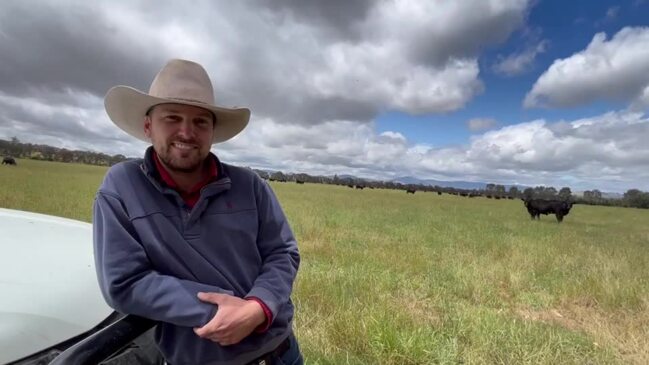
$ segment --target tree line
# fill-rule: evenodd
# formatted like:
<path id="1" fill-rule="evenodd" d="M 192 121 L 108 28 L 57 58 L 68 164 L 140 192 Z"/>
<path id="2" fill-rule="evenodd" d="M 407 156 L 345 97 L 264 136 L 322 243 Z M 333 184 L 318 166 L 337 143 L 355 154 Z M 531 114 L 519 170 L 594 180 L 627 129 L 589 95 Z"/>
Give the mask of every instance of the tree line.
<path id="1" fill-rule="evenodd" d="M 20 158 L 71 163 L 79 163 L 106 166 L 111 166 L 119 162 L 127 160 L 126 156 L 119 154 L 113 156 L 97 152 L 84 151 L 53 147 L 48 145 L 25 143 L 20 142 L 17 137 L 12 137 L 11 140 L 6 140 L 0 139 L 0 154 L 4 156 L 8 156 Z"/>
<path id="2" fill-rule="evenodd" d="M 558 190 L 551 186 L 545 186 L 529 187 L 522 189 L 516 186 L 507 187 L 500 184 L 487 184 L 484 189 L 466 189 L 418 184 L 404 184 L 392 181 L 371 180 L 347 176 L 316 176 L 303 173 L 285 173 L 280 171 L 270 172 L 257 169 L 253 169 L 261 178 L 283 182 L 301 182 L 340 185 L 356 188 L 412 190 L 416 191 L 442 193 L 468 197 L 485 197 L 491 199 L 547 199 L 570 200 L 579 204 L 631 207 L 649 209 L 649 192 L 644 192 L 638 189 L 629 189 L 621 199 L 604 198 L 602 192 L 596 189 L 583 192 L 583 196 L 575 196 L 569 187 L 563 187 Z M 0 155 L 29 159 L 108 166 L 127 160 L 126 156 L 119 154 L 113 156 L 102 153 L 67 149 L 38 144 L 23 143 L 14 137 L 9 140 L 0 139 Z"/>

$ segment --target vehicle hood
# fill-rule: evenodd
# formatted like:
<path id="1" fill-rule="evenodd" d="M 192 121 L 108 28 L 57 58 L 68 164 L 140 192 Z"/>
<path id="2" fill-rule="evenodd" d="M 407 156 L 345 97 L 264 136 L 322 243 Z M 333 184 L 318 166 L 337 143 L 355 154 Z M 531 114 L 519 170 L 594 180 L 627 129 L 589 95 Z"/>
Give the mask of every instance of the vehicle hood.
<path id="1" fill-rule="evenodd" d="M 91 225 L 83 222 L 46 215 L 0 208 L 0 306 L 0 363 L 6 363 L 32 354 L 92 329 L 111 313 L 112 309 L 106 305 L 98 287 L 94 264 Z"/>

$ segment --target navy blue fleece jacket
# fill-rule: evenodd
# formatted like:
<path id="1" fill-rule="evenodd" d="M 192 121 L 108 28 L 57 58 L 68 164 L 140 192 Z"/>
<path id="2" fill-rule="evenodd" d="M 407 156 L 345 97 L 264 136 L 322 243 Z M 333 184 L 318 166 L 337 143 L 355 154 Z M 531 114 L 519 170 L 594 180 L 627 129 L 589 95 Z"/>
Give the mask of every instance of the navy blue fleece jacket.
<path id="1" fill-rule="evenodd" d="M 96 196 L 93 217 L 95 259 L 100 288 L 108 304 L 119 312 L 138 315 L 160 321 L 155 333 L 158 345 L 168 361 L 174 365 L 193 364 L 228 364 L 245 363 L 274 348 L 290 333 L 294 309 L 290 296 L 300 260 L 296 241 L 278 201 L 269 186 L 251 170 L 220 163 L 217 158 L 218 179 L 202 188 L 198 202 L 189 211 L 178 192 L 163 185 L 157 175 L 149 148 L 144 159 L 124 162 L 110 168 Z M 225 293 L 239 297 L 257 297 L 265 303 L 272 313 L 272 324 L 265 333 L 253 333 L 237 345 L 223 346 L 197 336 L 192 330 L 205 324 L 215 315 L 215 306 L 197 300 L 198 291 Z"/>

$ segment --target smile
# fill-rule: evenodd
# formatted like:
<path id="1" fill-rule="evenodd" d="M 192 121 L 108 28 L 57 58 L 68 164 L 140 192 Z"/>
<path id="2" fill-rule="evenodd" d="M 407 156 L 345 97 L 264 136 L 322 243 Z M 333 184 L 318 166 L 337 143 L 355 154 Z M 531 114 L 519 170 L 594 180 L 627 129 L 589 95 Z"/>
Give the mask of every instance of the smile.
<path id="1" fill-rule="evenodd" d="M 196 148 L 194 145 L 187 144 L 179 142 L 175 142 L 171 144 L 173 145 L 172 146 L 181 150 L 188 150 Z"/>

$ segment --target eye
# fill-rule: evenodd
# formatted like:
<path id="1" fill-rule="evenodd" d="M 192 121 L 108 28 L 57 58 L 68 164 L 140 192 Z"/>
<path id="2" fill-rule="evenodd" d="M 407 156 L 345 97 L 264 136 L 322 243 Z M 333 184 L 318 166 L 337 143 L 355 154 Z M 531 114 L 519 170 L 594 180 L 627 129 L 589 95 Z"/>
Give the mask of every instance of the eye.
<path id="1" fill-rule="evenodd" d="M 194 120 L 197 126 L 204 127 L 208 126 L 211 122 L 212 121 L 205 118 L 198 118 Z"/>
<path id="2" fill-rule="evenodd" d="M 180 116 L 174 115 L 166 115 L 163 120 L 167 122 L 177 122 L 181 120 L 182 118 Z"/>

